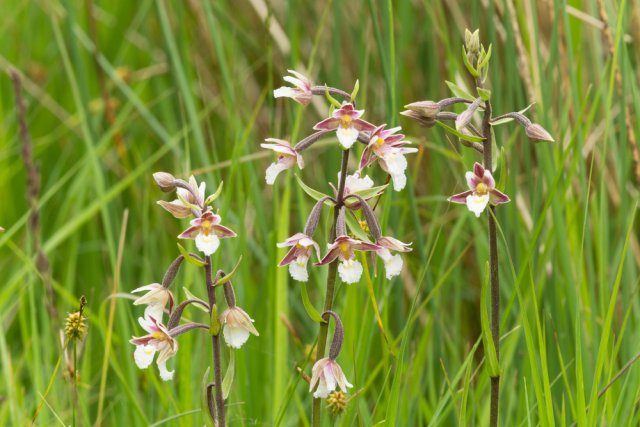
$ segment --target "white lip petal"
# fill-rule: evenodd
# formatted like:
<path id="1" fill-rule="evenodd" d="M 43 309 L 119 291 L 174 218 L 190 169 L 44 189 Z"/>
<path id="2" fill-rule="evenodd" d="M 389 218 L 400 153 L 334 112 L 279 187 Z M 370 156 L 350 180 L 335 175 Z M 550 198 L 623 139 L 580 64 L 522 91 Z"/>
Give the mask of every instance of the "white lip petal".
<path id="1" fill-rule="evenodd" d="M 343 282 L 349 284 L 356 283 L 360 280 L 363 270 L 363 268 L 360 262 L 356 260 L 348 260 L 340 263 L 338 267 L 338 272 Z"/>
<path id="2" fill-rule="evenodd" d="M 289 270 L 291 277 L 295 280 L 303 282 L 307 282 L 309 277 L 307 266 L 307 258 L 303 261 L 299 259 L 295 260 L 289 264 Z"/>
<path id="3" fill-rule="evenodd" d="M 195 242 L 198 249 L 206 255 L 208 256 L 214 253 L 218 249 L 220 242 L 218 237 L 213 233 L 208 234 L 210 235 L 204 235 L 203 233 L 199 233 L 196 237 Z"/>
<path id="4" fill-rule="evenodd" d="M 485 209 L 489 201 L 490 197 L 488 194 L 482 196 L 478 196 L 474 194 L 467 196 L 466 202 L 468 209 L 476 215 L 476 217 L 480 217 L 481 214 Z"/>
<path id="5" fill-rule="evenodd" d="M 340 143 L 345 149 L 349 149 L 353 145 L 357 139 L 359 134 L 358 130 L 353 127 L 346 128 L 339 126 L 337 130 L 337 137 Z"/>
<path id="6" fill-rule="evenodd" d="M 345 180 L 345 184 L 346 188 L 348 188 L 351 193 L 372 188 L 374 184 L 373 180 L 367 175 L 362 178 L 356 175 L 348 175 Z"/>
<path id="7" fill-rule="evenodd" d="M 327 398 L 331 390 L 328 389 L 325 381 L 323 377 L 320 380 L 317 388 L 313 395 L 317 398 Z"/>
<path id="8" fill-rule="evenodd" d="M 286 165 L 280 162 L 274 162 L 267 168 L 265 176 L 265 180 L 268 185 L 273 185 L 277 176 L 283 171 L 287 169 Z"/>
<path id="9" fill-rule="evenodd" d="M 398 254 L 390 257 L 384 262 L 385 266 L 386 278 L 389 279 L 398 275 L 401 273 L 403 265 L 403 261 L 402 257 Z"/>
<path id="10" fill-rule="evenodd" d="M 392 153 L 385 154 L 383 158 L 389 173 L 392 175 L 397 174 L 403 174 L 407 167 L 408 166 L 407 161 L 403 154 L 395 152 L 390 152 Z"/>
<path id="11" fill-rule="evenodd" d="M 402 173 L 392 173 L 391 176 L 393 183 L 394 190 L 398 192 L 404 189 L 406 185 L 407 180 L 405 175 L 403 171 Z"/>
<path id="12" fill-rule="evenodd" d="M 153 361 L 156 350 L 153 346 L 147 345 L 141 345 L 137 346 L 134 352 L 134 360 L 136 364 L 140 369 L 144 369 L 148 368 Z"/>
<path id="13" fill-rule="evenodd" d="M 162 380 L 167 381 L 169 381 L 173 379 L 174 375 L 174 371 L 168 371 L 166 367 L 166 362 L 162 362 L 164 363 L 158 363 L 158 367 Z"/>
<path id="14" fill-rule="evenodd" d="M 249 331 L 243 328 L 232 327 L 226 324 L 223 329 L 223 335 L 227 344 L 231 347 L 238 349 L 248 340 L 250 334 Z"/>

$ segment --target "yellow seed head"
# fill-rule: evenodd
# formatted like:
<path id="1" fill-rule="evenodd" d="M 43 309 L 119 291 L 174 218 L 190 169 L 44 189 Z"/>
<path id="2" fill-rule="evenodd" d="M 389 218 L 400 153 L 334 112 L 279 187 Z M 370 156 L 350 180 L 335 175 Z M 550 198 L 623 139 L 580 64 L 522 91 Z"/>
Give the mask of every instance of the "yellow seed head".
<path id="1" fill-rule="evenodd" d="M 85 322 L 86 318 L 82 316 L 81 312 L 77 311 L 69 314 L 66 321 L 65 328 L 65 336 L 70 340 L 81 340 L 84 336 L 86 332 L 86 327 Z"/>
<path id="2" fill-rule="evenodd" d="M 335 416 L 343 414 L 345 412 L 348 402 L 346 394 L 341 391 L 337 390 L 332 392 L 331 392 L 327 398 L 327 408 L 331 414 Z"/>

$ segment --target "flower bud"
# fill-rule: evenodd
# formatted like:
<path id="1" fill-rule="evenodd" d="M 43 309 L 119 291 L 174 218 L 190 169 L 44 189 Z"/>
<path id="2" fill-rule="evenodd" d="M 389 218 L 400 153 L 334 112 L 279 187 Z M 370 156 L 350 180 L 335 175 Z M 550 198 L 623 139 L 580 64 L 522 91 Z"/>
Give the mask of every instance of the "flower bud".
<path id="1" fill-rule="evenodd" d="M 337 416 L 343 414 L 346 410 L 347 405 L 348 401 L 346 394 L 339 390 L 337 390 L 330 393 L 327 398 L 327 408 L 332 415 Z"/>
<path id="2" fill-rule="evenodd" d="M 163 172 L 157 172 L 153 174 L 154 180 L 163 192 L 169 192 L 174 191 L 176 187 L 174 183 L 175 181 L 175 177 L 169 173 Z"/>
<path id="3" fill-rule="evenodd" d="M 533 123 L 526 127 L 525 131 L 528 138 L 535 142 L 554 142 L 553 138 L 540 124 Z"/>
<path id="4" fill-rule="evenodd" d="M 429 119 L 424 117 L 420 114 L 414 111 L 408 110 L 407 110 L 400 112 L 401 113 L 399 114 L 407 117 L 417 122 L 422 126 L 429 128 L 433 127 L 436 123 L 436 119 Z"/>
<path id="5" fill-rule="evenodd" d="M 412 103 L 405 105 L 405 108 L 418 114 L 422 117 L 426 119 L 435 119 L 437 114 L 442 110 L 438 102 L 427 100 L 425 101 L 420 101 Z"/>
<path id="6" fill-rule="evenodd" d="M 469 54 L 477 56 L 480 50 L 479 30 L 477 29 L 472 33 L 467 29 L 465 29 L 465 45 L 466 49 Z"/>

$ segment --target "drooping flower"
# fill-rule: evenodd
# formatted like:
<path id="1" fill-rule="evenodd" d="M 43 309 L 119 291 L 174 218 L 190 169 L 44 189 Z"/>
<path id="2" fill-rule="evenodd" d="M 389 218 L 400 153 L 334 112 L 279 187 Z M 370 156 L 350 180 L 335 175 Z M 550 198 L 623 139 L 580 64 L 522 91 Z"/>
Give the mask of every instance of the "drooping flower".
<path id="1" fill-rule="evenodd" d="M 334 111 L 331 117 L 321 121 L 314 126 L 314 130 L 336 130 L 338 140 L 345 149 L 349 149 L 356 141 L 360 132 L 365 131 L 369 132 L 375 129 L 374 125 L 359 118 L 363 115 L 364 110 L 355 110 L 353 104 L 344 102 L 340 108 Z"/>
<path id="2" fill-rule="evenodd" d="M 236 233 L 225 226 L 220 225 L 221 217 L 208 210 L 199 217 L 192 220 L 190 227 L 178 236 L 181 239 L 195 239 L 196 247 L 207 256 L 213 254 L 218 248 L 220 243 L 219 238 L 225 238 L 236 237 Z"/>
<path id="3" fill-rule="evenodd" d="M 270 144 L 261 144 L 261 148 L 271 149 L 277 153 L 277 161 L 272 163 L 266 170 L 265 180 L 268 185 L 273 185 L 278 174 L 285 170 L 293 167 L 297 164 L 300 169 L 304 168 L 304 161 L 301 155 L 290 145 L 288 141 L 273 138 L 269 138 L 264 141 L 273 142 Z"/>
<path id="4" fill-rule="evenodd" d="M 195 209 L 195 214 L 198 215 L 200 211 L 200 207 L 204 205 L 206 184 L 203 180 L 199 186 L 193 174 L 189 179 L 188 185 L 191 189 L 191 191 L 181 187 L 177 187 L 176 190 L 178 198 L 172 202 L 167 202 L 163 200 L 156 202 L 175 217 L 178 218 L 186 218 L 193 214 Z"/>
<path id="5" fill-rule="evenodd" d="M 294 76 L 284 76 L 282 79 L 291 84 L 295 87 L 290 87 L 284 86 L 274 90 L 273 94 L 275 98 L 288 97 L 303 105 L 307 105 L 311 102 L 313 95 L 311 89 L 311 83 L 305 76 L 293 70 L 288 70 L 288 72 Z"/>
<path id="6" fill-rule="evenodd" d="M 398 127 L 389 129 L 385 129 L 386 125 L 381 125 L 374 130 L 371 136 L 370 141 L 363 153 L 360 162 L 360 170 L 372 163 L 377 156 L 382 169 L 390 175 L 393 181 L 393 186 L 395 191 L 400 191 L 406 186 L 406 178 L 405 173 L 407 166 L 407 162 L 403 154 L 413 153 L 419 151 L 415 148 L 404 147 L 411 142 L 404 140 L 404 134 L 395 134 L 402 128 Z"/>
<path id="7" fill-rule="evenodd" d="M 359 281 L 363 271 L 363 267 L 361 263 L 355 259 L 355 250 L 364 251 L 377 251 L 382 248 L 379 245 L 360 241 L 360 240 L 353 239 L 346 235 L 342 235 L 337 237 L 334 243 L 329 246 L 329 251 L 321 261 L 316 265 L 324 265 L 334 261 L 337 257 L 341 261 L 338 267 L 338 272 L 341 278 L 345 283 L 350 284 L 355 283 Z"/>
<path id="8" fill-rule="evenodd" d="M 134 337 L 129 341 L 137 347 L 134 353 L 134 359 L 139 368 L 144 369 L 148 368 L 153 361 L 156 352 L 159 352 L 156 362 L 162 379 L 166 381 L 173 379 L 174 371 L 168 371 L 166 367 L 167 360 L 176 354 L 178 347 L 177 341 L 172 337 L 166 327 L 162 323 L 157 321 L 152 315 L 146 318 L 139 318 L 139 322 L 142 327 L 148 334 L 141 337 Z"/>
<path id="9" fill-rule="evenodd" d="M 507 203 L 510 201 L 509 197 L 495 188 L 495 181 L 490 171 L 486 170 L 482 165 L 476 162 L 473 171 L 467 172 L 465 176 L 470 190 L 451 196 L 448 200 L 453 203 L 466 204 L 469 210 L 479 217 L 489 203 L 493 205 L 497 205 Z"/>
<path id="10" fill-rule="evenodd" d="M 229 346 L 238 349 L 248 340 L 250 333 L 256 336 L 260 336 L 253 324 L 254 320 L 242 309 L 236 305 L 225 310 L 220 316 L 220 322 L 222 323 L 224 339 Z"/>
<path id="11" fill-rule="evenodd" d="M 278 265 L 283 266 L 288 265 L 291 277 L 295 280 L 304 282 L 308 281 L 308 277 L 307 264 L 310 256 L 314 248 L 316 253 L 317 259 L 320 259 L 320 250 L 318 244 L 311 238 L 303 233 L 297 233 L 285 241 L 276 245 L 280 248 L 287 247 L 292 247 Z"/>
<path id="12" fill-rule="evenodd" d="M 170 290 L 158 283 L 154 283 L 149 285 L 143 286 L 133 290 L 132 293 L 136 293 L 144 291 L 148 291 L 146 294 L 136 299 L 133 303 L 135 305 L 147 304 L 144 313 L 144 317 L 147 318 L 152 317 L 161 321 L 163 316 L 164 309 L 167 303 L 169 303 L 169 313 L 172 313 L 174 302 L 174 297 Z"/>
<path id="13" fill-rule="evenodd" d="M 310 383 L 310 391 L 312 391 L 317 384 L 317 388 L 313 395 L 315 398 L 327 398 L 330 393 L 338 387 L 344 392 L 347 392 L 347 389 L 354 386 L 348 382 L 339 364 L 334 359 L 327 357 L 319 360 L 315 363 L 312 369 L 312 377 Z"/>
<path id="14" fill-rule="evenodd" d="M 400 274 L 403 266 L 403 258 L 398 254 L 392 255 L 390 251 L 401 252 L 407 252 L 411 251 L 410 244 L 404 243 L 392 237 L 384 236 L 379 238 L 376 243 L 382 248 L 376 251 L 377 255 L 383 260 L 385 266 L 386 278 L 389 279 Z"/>

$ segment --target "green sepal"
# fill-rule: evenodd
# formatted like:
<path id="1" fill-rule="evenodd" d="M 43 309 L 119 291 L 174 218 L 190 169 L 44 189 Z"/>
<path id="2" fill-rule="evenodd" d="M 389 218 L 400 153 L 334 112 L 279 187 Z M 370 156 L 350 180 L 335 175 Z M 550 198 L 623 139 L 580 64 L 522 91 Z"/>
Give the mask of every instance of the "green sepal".
<path id="1" fill-rule="evenodd" d="M 222 181 L 221 181 L 216 190 L 216 191 L 205 200 L 205 205 L 209 205 L 215 201 L 220 195 L 222 191 L 224 182 Z"/>
<path id="2" fill-rule="evenodd" d="M 350 100 L 352 103 L 355 99 L 358 93 L 359 89 L 359 80 L 356 80 L 354 87 L 351 94 Z"/>
<path id="3" fill-rule="evenodd" d="M 325 95 L 330 104 L 336 108 L 340 108 L 341 107 L 341 103 L 334 98 L 329 94 L 328 88 L 325 84 Z"/>
<path id="4" fill-rule="evenodd" d="M 180 253 L 184 258 L 189 263 L 199 267 L 203 267 L 207 264 L 206 263 L 197 259 L 191 254 L 181 245 L 177 243 L 178 248 Z"/>
<path id="5" fill-rule="evenodd" d="M 464 46 L 462 46 L 462 53 L 463 61 L 465 66 L 469 72 L 473 77 L 478 77 L 479 75 L 478 71 L 477 71 L 469 61 L 466 50 Z"/>
<path id="6" fill-rule="evenodd" d="M 235 275 L 242 260 L 242 254 L 231 272 L 227 274 L 216 282 L 214 286 L 219 286 L 223 285 L 229 281 L 230 281 L 233 276 Z"/>

